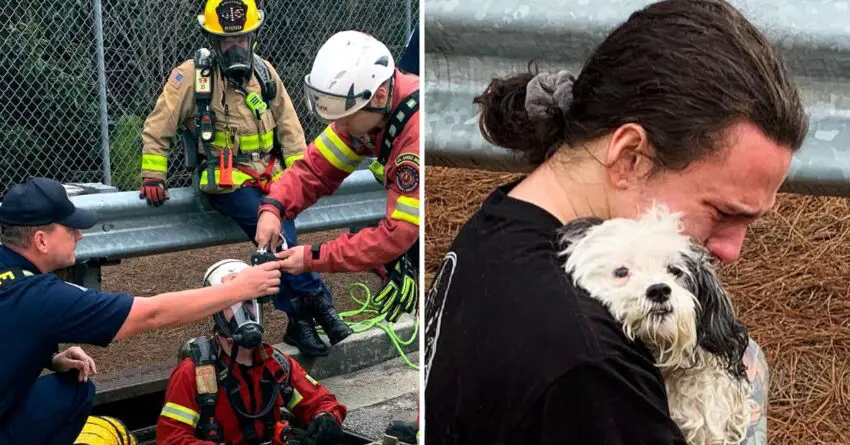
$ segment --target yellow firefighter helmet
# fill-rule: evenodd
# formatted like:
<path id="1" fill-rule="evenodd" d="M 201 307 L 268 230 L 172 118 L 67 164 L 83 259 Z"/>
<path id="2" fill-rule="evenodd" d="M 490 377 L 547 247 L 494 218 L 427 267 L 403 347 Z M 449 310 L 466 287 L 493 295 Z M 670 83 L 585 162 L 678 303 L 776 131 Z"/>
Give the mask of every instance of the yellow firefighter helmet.
<path id="1" fill-rule="evenodd" d="M 259 10 L 254 0 L 207 0 L 204 9 L 204 13 L 196 17 L 200 25 L 207 33 L 222 36 L 236 36 L 250 33 L 259 29 L 264 19 L 264 12 Z"/>

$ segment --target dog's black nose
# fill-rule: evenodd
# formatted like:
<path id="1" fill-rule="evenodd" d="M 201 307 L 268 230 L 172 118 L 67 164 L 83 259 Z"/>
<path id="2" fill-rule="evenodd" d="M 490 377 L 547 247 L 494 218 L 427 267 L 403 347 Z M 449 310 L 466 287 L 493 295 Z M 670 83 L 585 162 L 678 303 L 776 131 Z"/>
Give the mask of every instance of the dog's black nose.
<path id="1" fill-rule="evenodd" d="M 667 284 L 661 283 L 657 283 L 659 284 L 654 284 L 648 287 L 646 292 L 646 296 L 652 301 L 660 303 L 664 302 L 668 300 L 671 293 L 671 288 Z"/>

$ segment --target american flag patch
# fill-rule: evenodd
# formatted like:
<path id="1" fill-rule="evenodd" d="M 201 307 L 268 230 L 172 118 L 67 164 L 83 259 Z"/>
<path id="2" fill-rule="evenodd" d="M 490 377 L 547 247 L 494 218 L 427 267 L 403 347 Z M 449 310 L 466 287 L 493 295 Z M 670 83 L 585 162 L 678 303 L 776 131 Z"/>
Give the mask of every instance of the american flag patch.
<path id="1" fill-rule="evenodd" d="M 178 88 L 181 82 L 184 78 L 184 75 L 180 72 L 175 69 L 171 73 L 171 74 L 168 79 L 168 84 L 175 88 Z"/>

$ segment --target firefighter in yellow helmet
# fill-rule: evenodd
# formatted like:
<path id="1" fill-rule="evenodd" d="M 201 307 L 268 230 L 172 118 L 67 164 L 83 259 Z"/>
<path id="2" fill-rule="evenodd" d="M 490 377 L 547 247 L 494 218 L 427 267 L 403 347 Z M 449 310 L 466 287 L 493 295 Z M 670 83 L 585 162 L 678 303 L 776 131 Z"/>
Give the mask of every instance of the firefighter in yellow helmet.
<path id="1" fill-rule="evenodd" d="M 143 128 L 142 139 L 143 148 L 140 197 L 153 206 L 162 206 L 168 197 L 165 184 L 170 148 L 181 127 L 188 130 L 187 155 L 198 155 L 196 170 L 197 184 L 218 211 L 238 223 L 251 241 L 255 239 L 259 202 L 268 192 L 271 181 L 282 176 L 294 162 L 302 157 L 306 147 L 305 134 L 284 84 L 271 63 L 254 54 L 257 35 L 266 17 L 253 0 L 208 0 L 197 20 L 208 41 L 209 50 L 202 48 L 172 71 Z M 289 322 L 284 341 L 299 348 L 306 356 L 326 356 L 330 352 L 316 331 L 316 323 L 322 326 L 333 346 L 353 332 L 335 312 L 330 291 L 316 273 L 283 274 L 281 292 L 273 297 L 274 306 L 288 314 Z M 286 220 L 281 222 L 281 231 L 289 247 L 298 245 L 294 221 Z"/>

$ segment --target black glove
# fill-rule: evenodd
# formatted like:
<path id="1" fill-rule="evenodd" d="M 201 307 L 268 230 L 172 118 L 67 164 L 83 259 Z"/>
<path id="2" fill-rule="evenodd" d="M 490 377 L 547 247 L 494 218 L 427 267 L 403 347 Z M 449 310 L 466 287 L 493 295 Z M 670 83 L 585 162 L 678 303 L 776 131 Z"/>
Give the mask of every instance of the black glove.
<path id="1" fill-rule="evenodd" d="M 317 445 L 337 445 L 342 441 L 343 433 L 341 426 L 334 416 L 325 413 L 315 417 L 309 426 L 306 434 L 307 438 L 314 439 Z"/>
<path id="2" fill-rule="evenodd" d="M 382 288 L 377 294 L 375 298 L 375 302 L 379 307 L 379 313 L 385 315 L 385 319 L 392 323 L 396 322 L 403 313 L 413 313 L 417 307 L 418 297 L 418 290 L 416 272 L 405 255 L 394 266 Z"/>
<path id="3" fill-rule="evenodd" d="M 139 198 L 142 199 L 146 199 L 148 205 L 158 207 L 163 204 L 166 199 L 168 199 L 168 194 L 166 189 L 164 180 L 152 178 L 145 178 L 141 187 Z"/>

